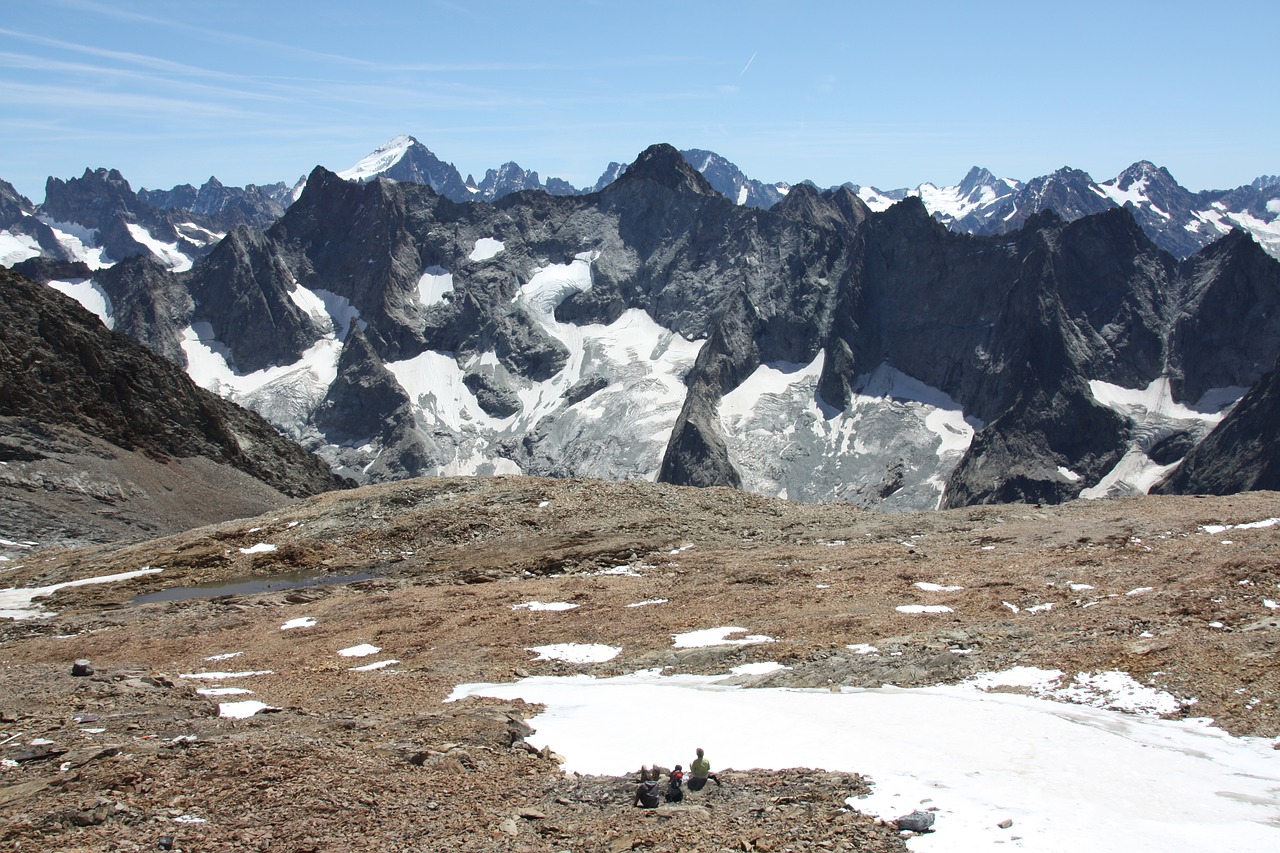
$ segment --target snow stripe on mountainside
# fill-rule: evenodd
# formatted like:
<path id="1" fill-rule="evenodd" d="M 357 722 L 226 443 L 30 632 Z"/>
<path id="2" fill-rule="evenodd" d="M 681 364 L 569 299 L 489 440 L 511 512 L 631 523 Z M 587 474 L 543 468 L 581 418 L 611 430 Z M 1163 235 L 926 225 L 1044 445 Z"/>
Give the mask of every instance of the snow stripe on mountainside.
<path id="1" fill-rule="evenodd" d="M 31 258 L 41 256 L 41 248 L 35 238 L 21 233 L 15 234 L 7 231 L 0 231 L 0 265 L 9 267 Z"/>
<path id="2" fill-rule="evenodd" d="M 153 237 L 147 229 L 140 225 L 129 223 L 126 227 L 134 240 L 146 247 L 154 255 L 173 272 L 183 272 L 191 269 L 193 265 L 192 259 L 180 251 L 176 243 L 166 243 Z"/>
<path id="3" fill-rule="evenodd" d="M 537 431 L 543 444 L 539 449 L 581 476 L 654 479 L 684 398 L 683 380 L 703 342 L 691 342 L 661 327 L 641 309 L 626 310 L 612 325 L 559 323 L 553 315 L 556 307 L 573 293 L 589 290 L 596 252 L 584 252 L 569 263 L 544 265 L 522 286 L 515 299 L 546 332 L 564 345 L 569 354 L 563 370 L 544 381 L 531 381 L 508 372 L 493 352 L 485 353 L 460 366 L 451 354 L 427 351 L 411 359 L 386 364 L 412 402 L 426 430 L 447 432 L 450 437 L 437 443 L 448 456 L 438 459 L 433 474 L 522 473 L 518 465 L 498 452 L 502 444 Z M 518 398 L 520 410 L 503 418 L 487 413 L 464 380 L 470 372 L 487 375 Z M 443 284 L 438 278 L 421 283 L 419 294 L 431 299 Z"/>
<path id="4" fill-rule="evenodd" d="M 198 322 L 186 328 L 181 346 L 187 358 L 187 373 L 197 384 L 238 404 L 257 412 L 278 428 L 290 434 L 314 411 L 337 376 L 337 367 L 342 345 L 336 336 L 321 338 L 293 364 L 275 366 L 246 374 L 237 373 L 229 364 L 227 348 L 216 340 L 208 323 Z"/>
<path id="5" fill-rule="evenodd" d="M 99 317 L 108 329 L 114 329 L 115 324 L 112 314 L 113 310 L 110 298 L 98 284 L 91 279 L 61 280 L 50 280 L 47 285 L 75 300 L 87 310 Z"/>

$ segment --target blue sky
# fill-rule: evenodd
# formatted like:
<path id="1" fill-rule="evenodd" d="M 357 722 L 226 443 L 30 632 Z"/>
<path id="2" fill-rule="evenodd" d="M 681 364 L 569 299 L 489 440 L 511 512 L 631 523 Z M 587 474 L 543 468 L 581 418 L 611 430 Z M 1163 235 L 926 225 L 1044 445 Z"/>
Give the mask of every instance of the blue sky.
<path id="1" fill-rule="evenodd" d="M 0 174 L 39 203 L 46 176 L 77 177 L 87 167 L 118 167 L 134 187 L 165 188 L 214 176 L 228 184 L 292 181 L 318 164 L 343 170 L 395 134 L 410 133 L 466 175 L 510 161 L 580 185 L 593 183 L 611 159 L 627 163 L 652 142 L 716 150 L 762 181 L 811 179 L 823 186 L 849 181 L 887 188 L 957 182 L 972 164 L 1023 180 L 1068 164 L 1106 180 L 1139 158 L 1156 161 L 1192 190 L 1235 186 L 1280 169 L 1280 92 L 1275 85 L 1280 3 L 1270 2 L 883 2 L 484 2 L 480 0 L 364 1 L 229 0 L 177 2 L 43 0 L 8 4 L 0 21 Z"/>

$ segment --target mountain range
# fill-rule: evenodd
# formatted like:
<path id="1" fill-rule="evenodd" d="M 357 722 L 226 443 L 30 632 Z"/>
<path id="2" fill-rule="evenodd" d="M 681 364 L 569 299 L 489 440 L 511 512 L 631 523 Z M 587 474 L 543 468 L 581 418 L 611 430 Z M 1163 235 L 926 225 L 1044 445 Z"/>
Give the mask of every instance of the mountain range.
<path id="1" fill-rule="evenodd" d="M 734 486 L 765 494 L 907 509 L 1007 501 L 1051 502 L 1150 490 L 1221 491 L 1280 486 L 1270 429 L 1280 351 L 1280 267 L 1273 257 L 1280 182 L 1269 178 L 1225 193 L 1187 193 L 1163 170 L 1142 162 L 1103 185 L 1072 169 L 1022 184 L 974 169 L 958 187 L 903 190 L 756 183 L 713 153 L 652 146 L 624 169 L 614 164 L 588 192 L 508 164 L 477 182 L 402 136 L 343 174 L 317 167 L 302 185 L 132 192 L 120 173 L 101 169 L 66 182 L 51 178 L 41 207 L 0 186 L 0 254 L 20 272 L 75 297 L 110 326 L 183 367 L 197 383 L 257 412 L 346 477 L 370 482 L 419 475 L 524 473 Z"/>

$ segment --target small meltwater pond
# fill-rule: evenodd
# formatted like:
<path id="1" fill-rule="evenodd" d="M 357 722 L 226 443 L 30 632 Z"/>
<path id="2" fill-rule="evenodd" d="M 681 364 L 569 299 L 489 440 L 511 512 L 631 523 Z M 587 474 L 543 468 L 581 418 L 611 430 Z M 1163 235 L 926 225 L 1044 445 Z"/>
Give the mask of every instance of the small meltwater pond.
<path id="1" fill-rule="evenodd" d="M 201 598 L 211 598 L 229 595 L 248 595 L 274 592 L 309 587 L 351 583 L 371 579 L 375 576 L 367 572 L 344 575 L 323 575 L 307 571 L 298 571 L 259 577 L 250 577 L 183 587 L 176 587 L 137 596 L 130 601 L 135 604 L 178 601 Z"/>

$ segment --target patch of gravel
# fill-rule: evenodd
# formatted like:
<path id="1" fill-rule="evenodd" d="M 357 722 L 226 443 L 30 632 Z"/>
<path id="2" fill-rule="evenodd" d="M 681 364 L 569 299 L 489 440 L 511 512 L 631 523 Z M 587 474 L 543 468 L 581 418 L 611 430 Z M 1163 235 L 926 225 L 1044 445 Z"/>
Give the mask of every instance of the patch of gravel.
<path id="1" fill-rule="evenodd" d="M 896 833 L 842 807 L 865 779 L 815 770 L 725 771 L 726 787 L 652 813 L 628 807 L 636 779 L 564 776 L 554 757 L 524 748 L 521 721 L 537 709 L 487 699 L 441 704 L 458 683 L 577 673 L 616 675 L 646 669 L 724 675 L 737 666 L 777 662 L 788 668 L 729 678 L 747 687 L 902 687 L 958 682 L 975 674 L 1029 665 L 1074 674 L 1119 670 L 1184 702 L 1173 715 L 1207 716 L 1233 733 L 1275 738 L 1280 731 L 1280 622 L 1265 601 L 1280 600 L 1280 528 L 1247 528 L 1211 535 L 1205 525 L 1249 523 L 1280 515 L 1280 496 L 1264 492 L 1221 498 L 1149 498 L 1043 507 L 987 507 L 904 515 L 876 515 L 848 507 L 788 504 L 726 490 L 528 478 L 419 480 L 327 494 L 259 516 L 129 545 L 80 549 L 12 549 L 0 567 L 0 585 L 36 586 L 157 566 L 164 571 L 122 582 L 66 588 L 41 601 L 54 617 L 0 624 L 0 742 L 0 802 L 5 818 L 0 844 L 35 849 L 151 849 L 168 833 L 187 849 L 716 850 L 903 849 Z M 343 576 L 373 575 L 355 582 L 146 604 L 130 603 L 140 593 L 248 578 Z M 239 720 L 217 717 L 219 699 L 194 692 L 215 683 L 180 679 L 179 674 L 216 670 L 268 673 L 226 681 L 278 710 Z M 675 635 L 734 625 L 774 642 L 676 649 Z M 598 664 L 536 659 L 532 648 L 565 643 L 621 647 L 618 656 Z M 37 738 L 63 753 L 15 761 Z M 337 652 L 366 644 L 382 651 L 354 662 Z M 568 610 L 511 609 L 529 601 L 573 603 Z M 90 658 L 98 674 L 73 679 L 71 661 Z M 907 604 L 946 605 L 952 612 L 900 613 Z M 385 659 L 398 662 L 366 673 L 352 667 Z M 276 550 L 241 553 L 262 542 Z"/>

